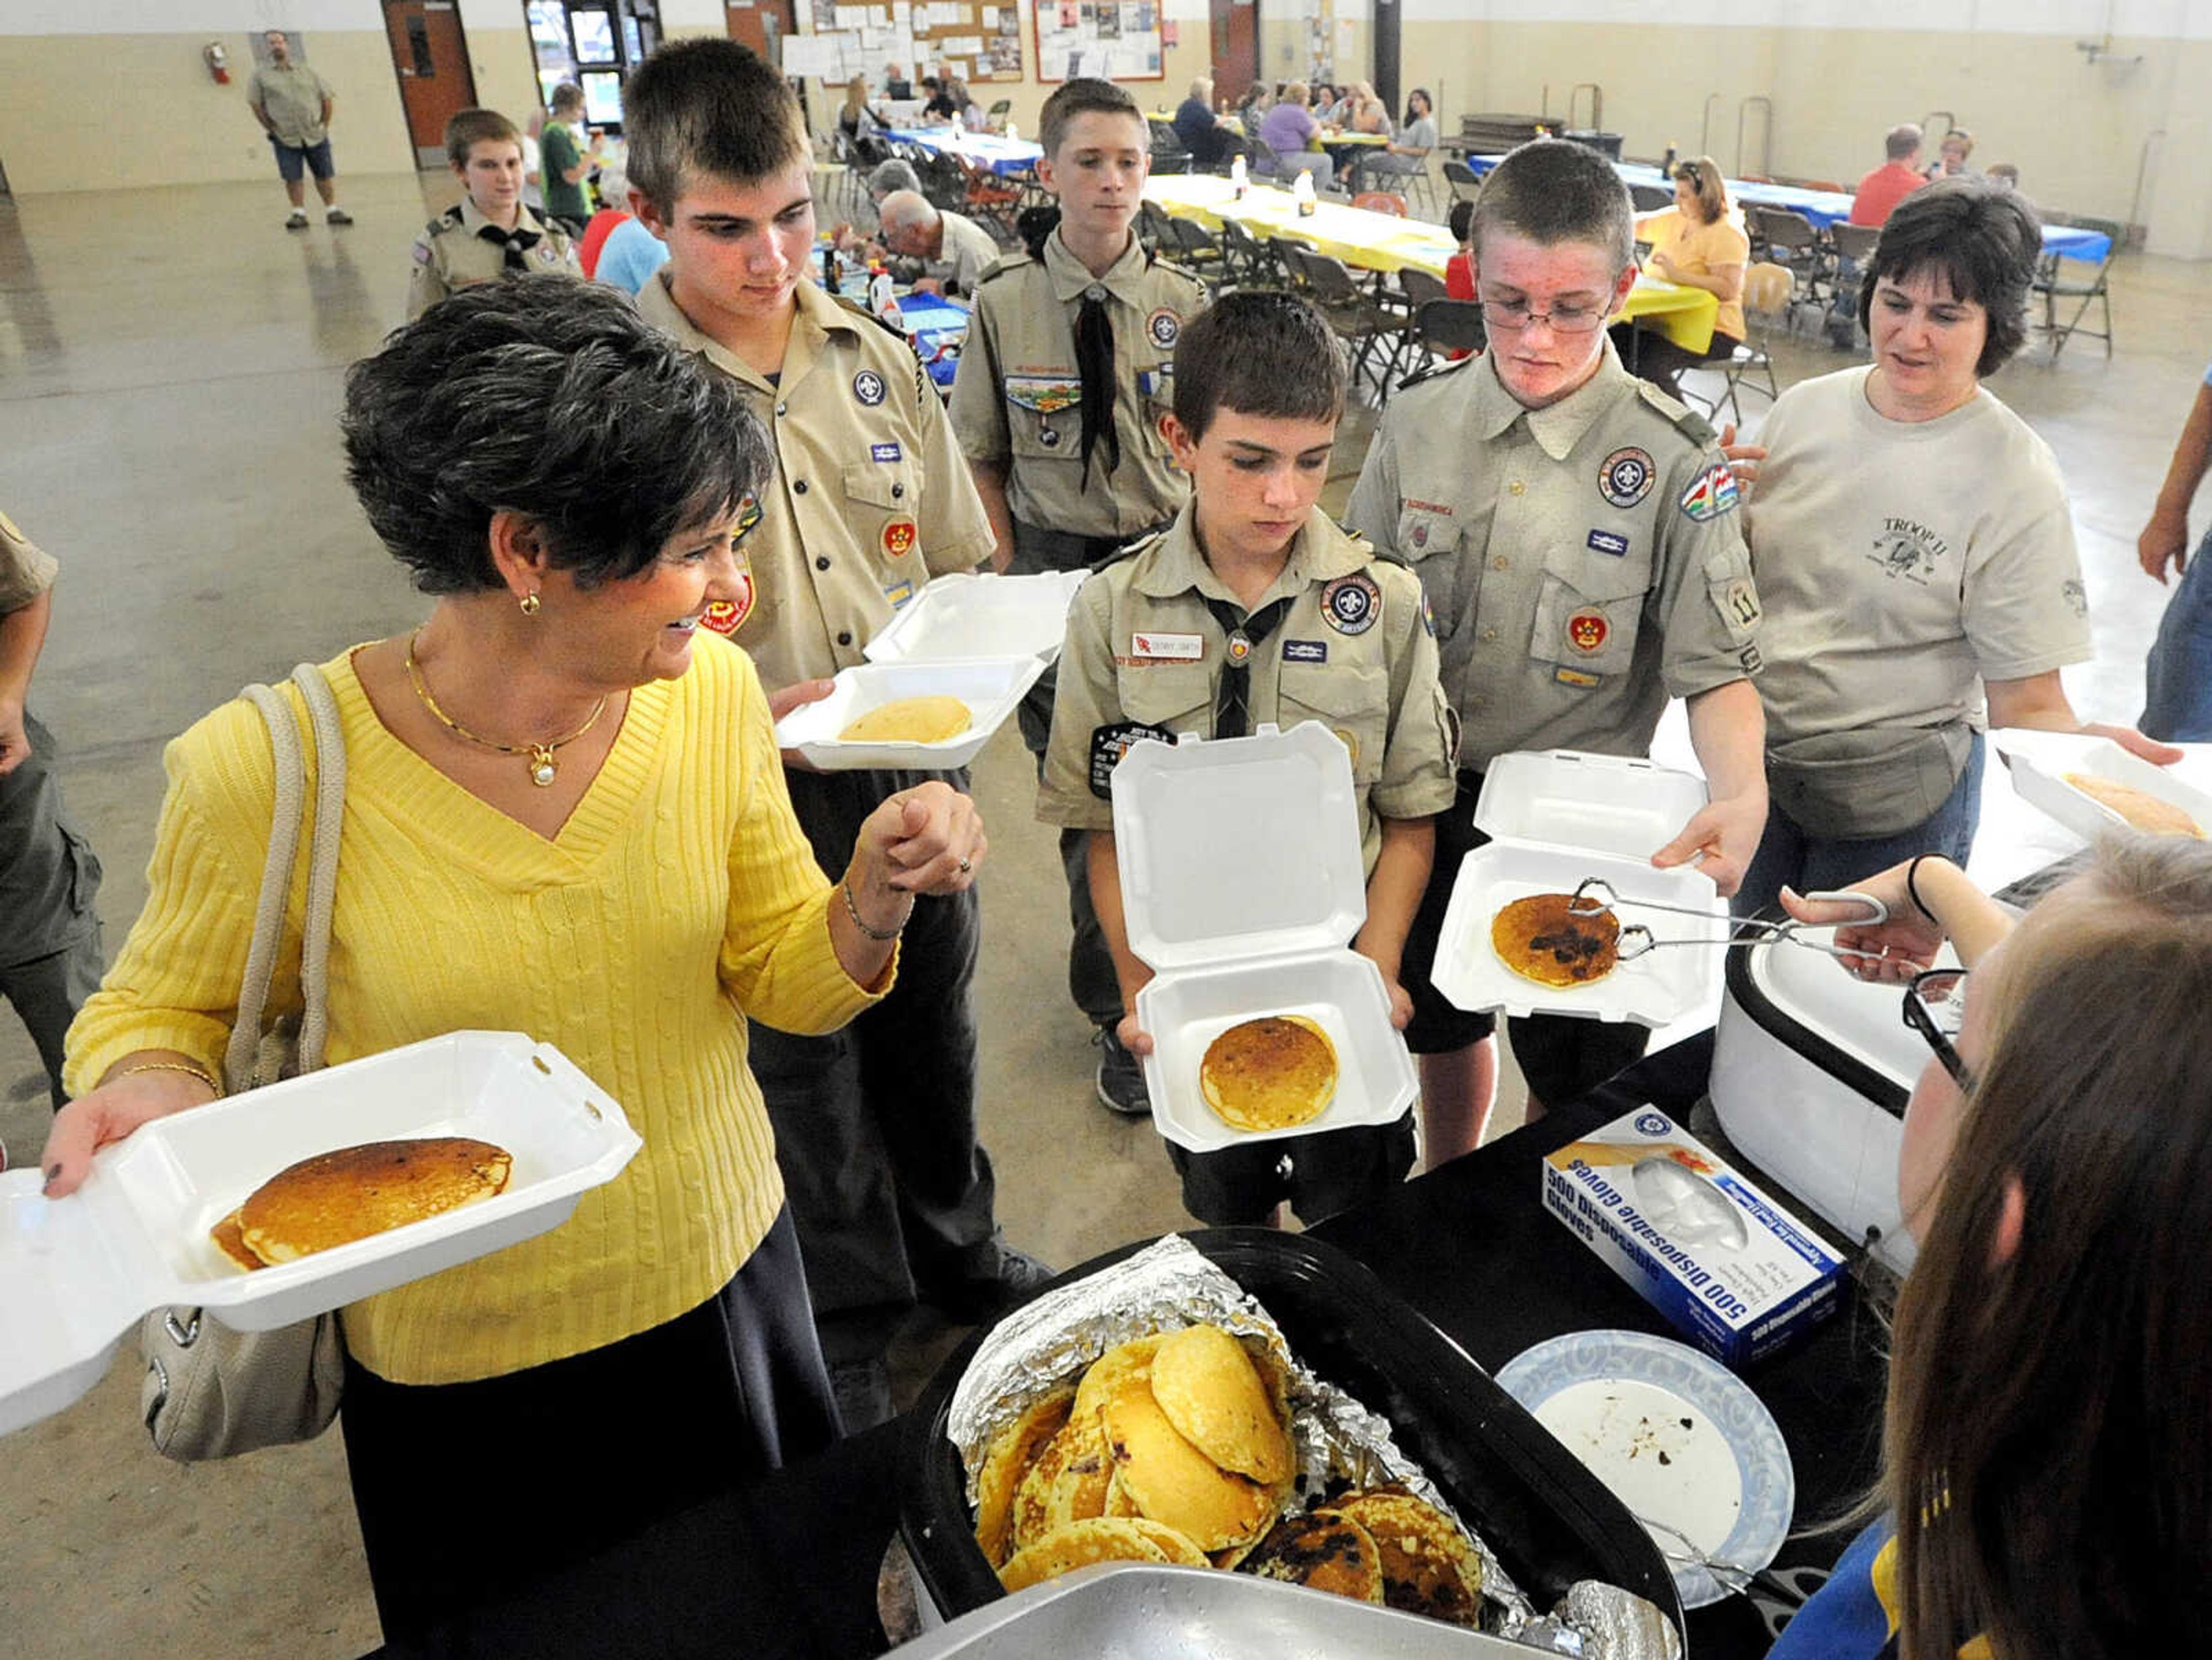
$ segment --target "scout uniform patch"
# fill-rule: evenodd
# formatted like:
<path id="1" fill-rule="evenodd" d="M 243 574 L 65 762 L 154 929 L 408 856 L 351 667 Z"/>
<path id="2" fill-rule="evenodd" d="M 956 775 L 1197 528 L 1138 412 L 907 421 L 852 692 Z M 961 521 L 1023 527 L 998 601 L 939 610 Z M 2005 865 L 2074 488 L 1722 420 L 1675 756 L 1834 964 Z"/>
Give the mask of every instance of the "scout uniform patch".
<path id="1" fill-rule="evenodd" d="M 714 633 L 726 636 L 733 635 L 753 609 L 757 597 L 757 588 L 749 566 L 738 572 L 737 597 L 732 600 L 717 600 L 709 603 L 702 619 L 702 626 Z"/>
<path id="2" fill-rule="evenodd" d="M 1717 463 L 1707 468 L 1686 491 L 1678 504 L 1688 518 L 1701 522 L 1717 517 L 1736 508 L 1740 497 L 1733 471 L 1724 463 Z"/>
<path id="3" fill-rule="evenodd" d="M 896 519 L 886 523 L 882 533 L 882 544 L 885 553 L 891 557 L 903 556 L 914 548 L 917 532 L 915 525 L 912 520 Z"/>
<path id="4" fill-rule="evenodd" d="M 1364 633 L 1375 624 L 1381 610 L 1381 591 L 1373 579 L 1363 572 L 1357 572 L 1330 581 L 1322 593 L 1322 611 L 1325 621 L 1339 632 L 1352 637 Z"/>
<path id="5" fill-rule="evenodd" d="M 1590 610 L 1575 611 L 1567 621 L 1566 632 L 1569 643 L 1577 650 L 1586 654 L 1595 653 L 1603 646 L 1610 632 L 1609 625 L 1602 612 Z"/>
<path id="6" fill-rule="evenodd" d="M 1062 376 L 1007 374 L 1004 381 L 1006 396 L 1009 403 L 1042 415 L 1050 415 L 1079 404 L 1081 398 L 1080 380 Z"/>
<path id="7" fill-rule="evenodd" d="M 855 374 L 852 382 L 854 396 L 865 406 L 873 408 L 882 404 L 888 392 L 884 379 L 872 370 L 862 370 Z"/>
<path id="8" fill-rule="evenodd" d="M 1154 345 L 1164 350 L 1172 350 L 1178 342 L 1180 320 L 1176 313 L 1166 307 L 1153 310 L 1147 319 L 1146 334 Z"/>
<path id="9" fill-rule="evenodd" d="M 1133 721 L 1124 721 L 1099 726 L 1093 730 L 1090 740 L 1088 763 L 1088 785 L 1092 794 L 1102 800 L 1111 800 L 1111 774 L 1133 745 L 1149 739 L 1173 744 L 1175 735 L 1164 727 Z"/>
<path id="10" fill-rule="evenodd" d="M 1641 447 L 1627 447 L 1612 451 L 1600 465 L 1599 489 L 1603 498 L 1615 508 L 1628 508 L 1640 502 L 1656 481 L 1657 469 L 1651 455 Z"/>

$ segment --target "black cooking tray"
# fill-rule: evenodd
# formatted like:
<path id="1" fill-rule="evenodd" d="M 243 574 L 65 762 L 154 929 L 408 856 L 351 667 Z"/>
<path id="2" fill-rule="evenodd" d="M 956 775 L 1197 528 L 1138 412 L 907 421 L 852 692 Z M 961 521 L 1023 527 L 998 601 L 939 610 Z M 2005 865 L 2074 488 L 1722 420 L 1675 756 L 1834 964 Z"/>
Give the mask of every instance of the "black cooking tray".
<path id="1" fill-rule="evenodd" d="M 1462 1518 L 1486 1540 L 1508 1573 L 1541 1609 L 1547 1609 L 1573 1581 L 1599 1578 L 1649 1599 L 1681 1631 L 1684 1620 L 1672 1577 L 1657 1547 L 1614 1496 L 1459 1347 L 1348 1255 L 1315 1239 L 1264 1229 L 1240 1228 L 1193 1232 L 1184 1237 L 1266 1307 L 1298 1361 L 1391 1421 L 1400 1448 L 1424 1469 Z M 900 1457 L 901 1535 L 927 1593 L 948 1620 L 1006 1594 L 974 1538 L 961 1457 L 945 1432 L 951 1395 L 983 1336 L 980 1332 L 945 1360 L 910 1414 Z M 1072 1268 L 1054 1284 L 1066 1284 L 1133 1254 L 1142 1241 Z"/>

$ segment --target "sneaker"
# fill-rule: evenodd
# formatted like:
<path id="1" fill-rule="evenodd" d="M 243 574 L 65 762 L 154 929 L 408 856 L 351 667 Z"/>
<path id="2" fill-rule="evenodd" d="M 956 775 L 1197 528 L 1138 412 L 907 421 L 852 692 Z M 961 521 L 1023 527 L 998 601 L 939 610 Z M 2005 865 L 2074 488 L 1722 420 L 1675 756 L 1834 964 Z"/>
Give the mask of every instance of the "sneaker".
<path id="1" fill-rule="evenodd" d="M 1103 1104 L 1115 1113 L 1133 1117 L 1148 1116 L 1152 1110 L 1138 1059 L 1123 1045 L 1114 1028 L 1102 1025 L 1097 1029 L 1100 1055 L 1096 1079 L 1097 1094 Z"/>
<path id="2" fill-rule="evenodd" d="M 285 228 L 289 230 L 304 230 L 309 227 L 309 220 L 304 209 L 293 209 L 285 222 Z"/>
<path id="3" fill-rule="evenodd" d="M 331 226 L 351 225 L 354 222 L 352 216 L 341 208 L 334 205 L 326 210 L 325 223 Z"/>
<path id="4" fill-rule="evenodd" d="M 968 1279 L 930 1298 L 947 1319 L 956 1324 L 978 1324 L 994 1321 L 1024 1301 L 1054 1277 L 1054 1270 L 1041 1259 L 1001 1243 L 999 1246 L 994 1270 L 989 1276 Z"/>

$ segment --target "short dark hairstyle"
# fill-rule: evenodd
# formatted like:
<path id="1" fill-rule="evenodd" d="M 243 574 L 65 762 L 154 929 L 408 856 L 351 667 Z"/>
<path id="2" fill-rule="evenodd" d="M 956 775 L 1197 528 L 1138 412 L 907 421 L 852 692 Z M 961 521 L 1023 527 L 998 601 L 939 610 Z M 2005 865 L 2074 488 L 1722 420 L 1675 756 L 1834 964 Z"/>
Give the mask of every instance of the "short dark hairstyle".
<path id="1" fill-rule="evenodd" d="M 1942 276 L 1955 299 L 1980 304 L 1986 314 L 1986 339 L 1975 369 L 1978 377 L 1991 374 L 2020 350 L 2027 337 L 2026 308 L 2042 245 L 2040 219 L 2027 198 L 1985 179 L 1956 176 L 1937 179 L 1907 194 L 1887 221 L 1861 282 L 1857 313 L 1863 327 L 1869 325 L 1877 283 L 1885 278 L 1899 283 L 1923 271 Z"/>
<path id="2" fill-rule="evenodd" d="M 460 110 L 449 119 L 444 131 L 444 143 L 452 167 L 465 168 L 474 144 L 482 142 L 513 142 L 520 150 L 521 136 L 513 122 L 499 112 L 477 107 Z"/>
<path id="3" fill-rule="evenodd" d="M 1182 327 L 1175 357 L 1173 413 L 1194 441 L 1202 437 L 1218 410 L 1224 408 L 1260 417 L 1336 421 L 1344 411 L 1348 383 L 1343 350 L 1327 320 L 1311 302 L 1293 294 L 1262 289 L 1243 289 L 1225 293 Z"/>
<path id="4" fill-rule="evenodd" d="M 1474 201 L 1466 198 L 1455 198 L 1448 211 L 1448 228 L 1455 242 L 1466 246 L 1469 240 L 1474 209 Z"/>
<path id="5" fill-rule="evenodd" d="M 494 590 L 501 581 L 488 551 L 492 516 L 502 508 L 527 515 L 544 536 L 552 562 L 586 587 L 648 569 L 673 536 L 728 512 L 769 477 L 772 463 L 765 435 L 736 386 L 641 319 L 622 293 L 546 272 L 472 286 L 435 305 L 349 370 L 342 424 L 349 481 L 376 534 L 428 594 Z"/>
<path id="6" fill-rule="evenodd" d="M 1129 116 L 1138 125 L 1140 148 L 1150 149 L 1149 125 L 1130 94 L 1121 87 L 1103 79 L 1080 77 L 1066 81 L 1046 99 L 1040 115 L 1039 142 L 1047 158 L 1055 159 L 1071 124 L 1081 114 L 1094 112 Z"/>
<path id="7" fill-rule="evenodd" d="M 555 86 L 550 96 L 548 109 L 556 112 L 564 108 L 582 108 L 585 104 L 585 95 L 580 85 L 573 82 L 562 82 Z"/>
<path id="8" fill-rule="evenodd" d="M 1589 147 L 1563 140 L 1540 138 L 1513 149 L 1489 174 L 1475 202 L 1470 240 L 1479 258 L 1484 236 L 1494 230 L 1520 235 L 1545 246 L 1584 241 L 1603 248 L 1618 269 L 1633 258 L 1635 236 L 1632 204 L 1626 188 L 1606 158 Z"/>
<path id="9" fill-rule="evenodd" d="M 796 99 L 787 82 L 757 54 L 731 40 L 701 37 L 665 45 L 647 58 L 626 83 L 623 94 L 629 176 L 632 186 L 666 213 L 694 180 L 702 176 L 745 185 L 755 183 L 809 156 L 811 151 Z"/>

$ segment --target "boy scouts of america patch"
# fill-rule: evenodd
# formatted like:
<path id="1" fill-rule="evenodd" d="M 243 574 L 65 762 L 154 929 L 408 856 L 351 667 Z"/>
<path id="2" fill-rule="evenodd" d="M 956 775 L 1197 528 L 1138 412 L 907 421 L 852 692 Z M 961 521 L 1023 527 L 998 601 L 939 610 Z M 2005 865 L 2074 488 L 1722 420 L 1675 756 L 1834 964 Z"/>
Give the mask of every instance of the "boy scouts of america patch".
<path id="1" fill-rule="evenodd" d="M 1009 403 L 1042 415 L 1050 415 L 1079 404 L 1081 395 L 1080 380 L 1062 375 L 1038 375 L 1007 374 L 1004 380 L 1006 396 Z"/>
<path id="2" fill-rule="evenodd" d="M 1098 799 L 1111 800 L 1111 774 L 1133 745 L 1149 739 L 1173 744 L 1174 733 L 1164 727 L 1131 721 L 1098 726 L 1093 729 L 1089 747 L 1088 782 L 1091 793 Z"/>
<path id="3" fill-rule="evenodd" d="M 872 408 L 883 404 L 888 390 L 883 378 L 874 371 L 864 369 L 854 375 L 852 385 L 854 395 L 862 405 Z"/>
<path id="4" fill-rule="evenodd" d="M 1733 471 L 1724 463 L 1717 463 L 1708 467 L 1683 495 L 1679 504 L 1683 513 L 1693 520 L 1701 522 L 1717 518 L 1735 508 L 1740 497 Z"/>
<path id="5" fill-rule="evenodd" d="M 1146 329 L 1147 337 L 1155 346 L 1163 350 L 1173 350 L 1179 338 L 1180 319 L 1177 313 L 1170 308 L 1162 307 L 1152 312 L 1147 319 Z"/>
<path id="6" fill-rule="evenodd" d="M 757 592 L 748 565 L 739 571 L 737 577 L 737 597 L 732 600 L 716 600 L 709 603 L 702 618 L 702 626 L 714 633 L 726 636 L 733 634 L 753 609 Z"/>
<path id="7" fill-rule="evenodd" d="M 1645 496 L 1656 479 L 1656 469 L 1651 455 L 1639 447 L 1629 447 L 1616 450 L 1605 458 L 1600 467 L 1599 487 L 1602 497 L 1611 505 L 1623 509 L 1635 506 Z"/>
<path id="8" fill-rule="evenodd" d="M 886 554 L 894 558 L 904 556 L 914 548 L 916 534 L 916 526 L 912 520 L 898 519 L 886 523 L 882 533 L 882 546 Z"/>
<path id="9" fill-rule="evenodd" d="M 1586 654 L 1595 653 L 1603 646 L 1609 635 L 1609 625 L 1602 612 L 1585 610 L 1572 613 L 1566 623 L 1566 632 L 1569 643 L 1577 650 Z"/>
<path id="10" fill-rule="evenodd" d="M 1322 616 L 1330 627 L 1348 636 L 1365 633 L 1376 621 L 1382 604 L 1378 584 L 1364 572 L 1355 572 L 1330 581 L 1322 591 Z"/>

